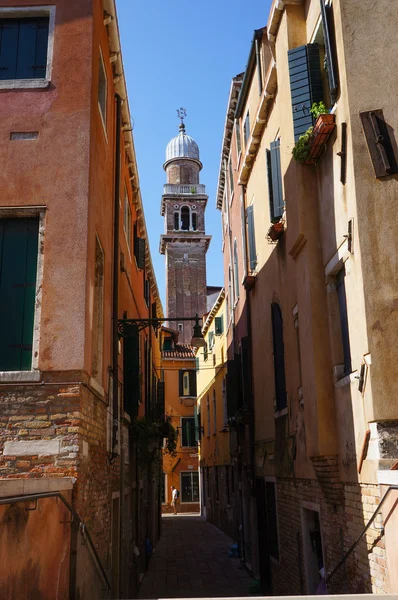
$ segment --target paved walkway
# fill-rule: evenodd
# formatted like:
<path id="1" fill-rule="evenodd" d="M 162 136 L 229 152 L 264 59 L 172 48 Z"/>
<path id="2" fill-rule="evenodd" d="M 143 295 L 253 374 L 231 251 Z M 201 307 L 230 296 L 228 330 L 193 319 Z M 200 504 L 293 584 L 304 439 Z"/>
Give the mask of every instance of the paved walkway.
<path id="1" fill-rule="evenodd" d="M 199 516 L 178 515 L 174 516 L 163 517 L 162 524 L 162 535 L 142 582 L 139 595 L 139 599 L 222 597 L 237 597 L 248 596 L 248 591 L 251 578 L 241 564 L 239 558 L 228 558 L 228 550 L 232 540 L 212 525 Z"/>

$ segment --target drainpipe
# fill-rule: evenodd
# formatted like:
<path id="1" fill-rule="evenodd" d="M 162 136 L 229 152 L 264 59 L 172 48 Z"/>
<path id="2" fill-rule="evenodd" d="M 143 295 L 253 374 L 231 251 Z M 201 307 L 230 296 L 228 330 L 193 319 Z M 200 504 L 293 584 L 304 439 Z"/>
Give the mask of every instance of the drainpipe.
<path id="1" fill-rule="evenodd" d="M 256 37 L 255 41 L 256 59 L 257 71 L 258 79 L 259 91 L 259 95 L 261 95 L 262 94 L 263 86 L 261 68 L 261 63 L 260 50 L 259 41 Z"/>
<path id="2" fill-rule="evenodd" d="M 115 128 L 115 158 L 114 189 L 114 224 L 113 239 L 114 243 L 113 252 L 113 276 L 112 311 L 112 343 L 113 397 L 113 419 L 112 440 L 113 458 L 116 459 L 117 454 L 115 450 L 118 443 L 120 465 L 119 496 L 119 586 L 119 593 L 121 592 L 122 572 L 122 538 L 123 504 L 123 462 L 121 436 L 121 429 L 118 422 L 119 410 L 119 394 L 118 377 L 119 349 L 118 326 L 118 306 L 119 296 L 118 292 L 119 278 L 119 232 L 120 228 L 119 217 L 120 173 L 121 122 L 121 99 L 119 95 L 115 94 L 116 107 Z"/>

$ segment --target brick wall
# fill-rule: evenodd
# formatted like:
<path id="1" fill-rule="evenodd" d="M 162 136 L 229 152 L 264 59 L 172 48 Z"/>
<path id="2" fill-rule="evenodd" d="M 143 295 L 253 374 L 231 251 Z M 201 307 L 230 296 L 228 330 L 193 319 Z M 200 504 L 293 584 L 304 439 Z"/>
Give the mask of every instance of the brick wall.
<path id="1" fill-rule="evenodd" d="M 301 507 L 305 506 L 318 505 L 325 565 L 327 575 L 331 572 L 364 528 L 372 515 L 380 499 L 380 493 L 378 485 L 340 484 L 342 501 L 332 502 L 331 498 L 338 493 L 336 486 L 331 497 L 328 489 L 326 495 L 324 485 L 315 480 L 297 480 L 277 478 L 277 505 L 280 561 L 271 563 L 273 591 L 275 595 L 293 595 L 307 593 Z M 381 517 L 377 517 L 376 521 L 359 544 L 356 549 L 332 579 L 329 588 L 329 593 L 384 593 L 389 591 L 389 586 L 384 539 L 379 528 L 381 524 Z M 328 465 L 333 470 L 334 466 Z"/>

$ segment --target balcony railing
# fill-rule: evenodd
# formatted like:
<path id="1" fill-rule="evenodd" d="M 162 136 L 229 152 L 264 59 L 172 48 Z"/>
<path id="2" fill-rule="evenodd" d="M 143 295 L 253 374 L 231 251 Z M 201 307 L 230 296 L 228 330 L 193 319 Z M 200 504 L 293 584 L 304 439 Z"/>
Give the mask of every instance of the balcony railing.
<path id="1" fill-rule="evenodd" d="M 175 184 L 165 184 L 163 192 L 165 194 L 176 194 L 181 195 L 206 194 L 205 189 L 205 185 L 201 184 L 191 184 L 187 185 Z"/>

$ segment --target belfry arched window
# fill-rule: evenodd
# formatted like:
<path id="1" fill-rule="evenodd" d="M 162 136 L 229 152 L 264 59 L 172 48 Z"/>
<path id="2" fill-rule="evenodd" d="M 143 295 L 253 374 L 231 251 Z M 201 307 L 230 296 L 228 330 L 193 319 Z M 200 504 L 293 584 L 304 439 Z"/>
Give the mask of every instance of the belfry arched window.
<path id="1" fill-rule="evenodd" d="M 179 230 L 179 212 L 175 212 L 174 215 L 174 230 L 177 231 Z"/>
<path id="2" fill-rule="evenodd" d="M 191 216 L 192 224 L 192 230 L 195 231 L 197 230 L 197 214 L 194 212 L 193 211 Z"/>
<path id="3" fill-rule="evenodd" d="M 180 229 L 184 231 L 188 231 L 190 228 L 190 210 L 188 206 L 183 206 L 181 209 L 181 224 Z"/>

